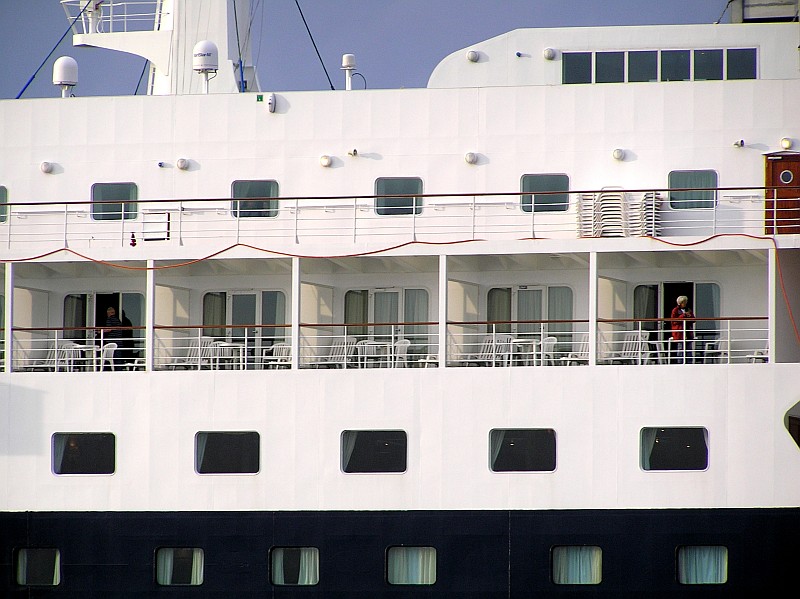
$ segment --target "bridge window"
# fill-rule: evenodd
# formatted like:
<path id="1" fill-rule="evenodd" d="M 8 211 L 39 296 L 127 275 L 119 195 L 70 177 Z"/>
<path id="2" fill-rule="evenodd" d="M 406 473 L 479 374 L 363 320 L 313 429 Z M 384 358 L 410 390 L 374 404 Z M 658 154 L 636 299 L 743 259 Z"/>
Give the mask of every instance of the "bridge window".
<path id="1" fill-rule="evenodd" d="M 703 209 L 714 208 L 716 204 L 716 188 L 718 184 L 717 172 L 710 170 L 687 170 L 669 172 L 668 185 L 670 189 L 684 189 L 688 191 L 669 191 L 669 206 L 674 209 Z"/>
<path id="2" fill-rule="evenodd" d="M 8 207 L 6 203 L 8 202 L 8 195 L 7 188 L 3 186 L 0 186 L 0 222 L 6 222 L 8 214 Z"/>
<path id="3" fill-rule="evenodd" d="M 420 214 L 422 210 L 422 198 L 416 197 L 423 192 L 422 179 L 410 177 L 406 178 L 376 178 L 375 191 L 376 195 L 375 202 L 375 208 L 378 215 L 401 215 Z"/>
<path id="4" fill-rule="evenodd" d="M 592 83 L 592 52 L 571 52 L 562 54 L 562 83 L 567 84 L 571 84 Z"/>
<path id="5" fill-rule="evenodd" d="M 277 181 L 271 180 L 242 180 L 232 182 L 232 197 L 231 210 L 233 215 L 238 218 L 276 217 L 278 213 L 278 200 L 268 198 L 279 198 L 279 189 Z"/>
<path id="6" fill-rule="evenodd" d="M 541 212 L 566 211 L 569 207 L 569 177 L 565 174 L 528 174 L 521 177 L 521 205 L 523 212 Z"/>
<path id="7" fill-rule="evenodd" d="M 717 50 L 696 50 L 693 52 L 694 60 L 694 80 L 723 80 L 723 50 L 715 49 Z"/>
<path id="8" fill-rule="evenodd" d="M 137 218 L 137 202 L 138 191 L 135 183 L 96 183 L 91 187 L 92 203 L 92 219 L 97 220 L 127 220 Z"/>
<path id="9" fill-rule="evenodd" d="M 690 80 L 690 52 L 687 50 L 666 50 L 661 52 L 661 81 L 686 81 Z"/>
<path id="10" fill-rule="evenodd" d="M 756 48 L 746 48 L 744 49 L 727 49 L 727 79 L 732 80 L 755 79 L 757 74 Z"/>
<path id="11" fill-rule="evenodd" d="M 597 52 L 595 56 L 595 83 L 607 83 L 624 82 L 624 52 Z"/>

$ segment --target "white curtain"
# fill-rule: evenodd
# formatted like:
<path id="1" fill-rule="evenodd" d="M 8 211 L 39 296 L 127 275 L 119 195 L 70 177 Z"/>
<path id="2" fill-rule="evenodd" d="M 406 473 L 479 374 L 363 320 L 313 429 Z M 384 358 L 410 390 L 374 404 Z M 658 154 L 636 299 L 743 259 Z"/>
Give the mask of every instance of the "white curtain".
<path id="1" fill-rule="evenodd" d="M 205 450 L 208 438 L 208 433 L 202 432 L 198 432 L 195 437 L 195 442 L 196 446 L 195 450 L 196 456 L 196 462 L 195 469 L 197 473 L 201 473 L 204 457 Z"/>
<path id="2" fill-rule="evenodd" d="M 298 548 L 277 548 L 272 551 L 272 582 L 276 585 L 316 585 L 319 580 L 319 555 L 318 548 L 314 547 L 302 547 Z M 300 565 L 297 580 L 287 580 L 284 567 L 284 557 L 287 550 L 299 551 L 300 555 Z"/>
<path id="3" fill-rule="evenodd" d="M 341 467 L 344 472 L 348 471 L 349 462 L 356 445 L 358 435 L 358 431 L 342 431 L 341 441 L 342 447 L 341 446 L 342 458 Z"/>
<path id="4" fill-rule="evenodd" d="M 173 582 L 173 572 L 175 548 L 162 548 L 157 551 L 156 568 L 156 575 L 158 584 L 166 586 L 177 584 Z M 188 584 L 194 586 L 201 585 L 203 581 L 204 555 L 202 548 L 192 548 L 192 565 L 190 582 Z"/>
<path id="5" fill-rule="evenodd" d="M 69 434 L 55 433 L 52 438 L 53 446 L 53 470 L 55 474 L 61 474 L 63 469 L 62 465 L 67 441 Z"/>
<path id="6" fill-rule="evenodd" d="M 599 584 L 602 579 L 602 552 L 599 546 L 558 546 L 553 548 L 553 581 L 557 584 Z"/>
<path id="7" fill-rule="evenodd" d="M 391 547 L 388 552 L 388 583 L 399 585 L 433 585 L 436 580 L 436 549 L 432 547 Z"/>
<path id="8" fill-rule="evenodd" d="M 643 470 L 651 470 L 651 457 L 657 434 L 657 429 L 653 427 L 648 428 L 643 428 L 641 431 L 641 466 Z"/>
<path id="9" fill-rule="evenodd" d="M 680 584 L 721 584 L 727 582 L 727 573 L 728 555 L 727 548 L 723 546 L 684 546 L 679 548 L 678 557 L 678 575 Z"/>
<path id="10" fill-rule="evenodd" d="M 573 317 L 573 298 L 572 289 L 568 287 L 548 287 L 548 320 L 571 320 Z M 556 334 L 560 341 L 570 341 L 572 336 L 559 335 L 556 333 L 564 333 L 572 331 L 572 323 L 567 322 L 556 323 L 552 322 L 548 324 L 548 334 Z"/>
<path id="11" fill-rule="evenodd" d="M 396 323 L 399 318 L 399 293 L 395 292 L 384 292 L 378 291 L 374 293 L 374 323 Z M 380 325 L 376 324 L 374 328 L 374 333 L 376 338 L 383 337 L 387 339 L 391 339 L 394 325 Z"/>
<path id="12" fill-rule="evenodd" d="M 542 289 L 520 289 L 517 294 L 517 320 L 521 321 L 530 320 L 542 320 Z M 542 324 L 538 323 L 519 323 L 517 330 L 520 334 L 532 333 L 540 333 Z"/>
<path id="13" fill-rule="evenodd" d="M 490 431 L 490 466 L 492 470 L 495 470 L 496 461 L 502 448 L 507 431 L 503 429 L 494 429 Z"/>
<path id="14" fill-rule="evenodd" d="M 404 292 L 404 311 L 403 320 L 406 322 L 425 322 L 429 321 L 429 314 L 428 310 L 429 302 L 429 298 L 427 290 L 423 289 L 406 289 Z M 412 353 L 428 354 L 428 325 L 404 325 L 404 337 L 411 340 L 413 348 Z"/>

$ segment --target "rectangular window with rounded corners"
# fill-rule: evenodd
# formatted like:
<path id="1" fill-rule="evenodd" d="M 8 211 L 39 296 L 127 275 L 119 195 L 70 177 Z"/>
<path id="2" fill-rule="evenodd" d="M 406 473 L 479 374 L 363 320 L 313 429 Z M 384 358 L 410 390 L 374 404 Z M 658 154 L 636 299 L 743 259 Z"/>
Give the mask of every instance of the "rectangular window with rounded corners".
<path id="1" fill-rule="evenodd" d="M 727 49 L 727 71 L 726 75 L 728 80 L 734 80 L 755 79 L 757 75 L 757 53 L 755 48 L 745 48 L 741 49 Z"/>
<path id="2" fill-rule="evenodd" d="M 690 78 L 690 50 L 665 50 L 661 52 L 661 81 L 688 81 Z"/>
<path id="3" fill-rule="evenodd" d="M 159 548 L 156 552 L 156 582 L 163 586 L 198 586 L 203 584 L 204 562 L 204 551 L 200 548 Z"/>
<path id="4" fill-rule="evenodd" d="M 138 190 L 135 183 L 94 183 L 91 189 L 91 195 L 92 203 L 91 212 L 93 220 L 128 220 L 137 218 L 137 208 Z"/>
<path id="5" fill-rule="evenodd" d="M 312 586 L 319 583 L 319 550 L 315 547 L 277 547 L 272 549 L 270 553 L 271 573 L 271 581 L 274 586 Z"/>
<path id="6" fill-rule="evenodd" d="M 407 463 L 407 435 L 405 431 L 399 430 L 344 430 L 341 435 L 341 468 L 346 473 L 401 473 L 406 471 Z"/>
<path id="7" fill-rule="evenodd" d="M 710 50 L 693 50 L 694 60 L 694 80 L 723 80 L 723 51 L 720 49 L 712 49 Z"/>
<path id="8" fill-rule="evenodd" d="M 400 546 L 388 547 L 387 554 L 387 581 L 393 585 L 433 585 L 436 581 L 436 569 L 437 553 L 435 547 L 423 546 L 416 547 Z"/>
<path id="9" fill-rule="evenodd" d="M 234 217 L 244 218 L 274 217 L 278 215 L 278 207 L 279 187 L 277 181 L 271 180 L 243 180 L 232 182 L 232 195 L 231 210 Z"/>
<path id="10" fill-rule="evenodd" d="M 16 553 L 16 584 L 23 586 L 58 586 L 61 580 L 60 551 L 54 548 L 21 548 Z"/>
<path id="11" fill-rule="evenodd" d="M 0 186 L 0 222 L 6 222 L 8 214 L 8 208 L 7 204 L 8 200 L 8 195 L 7 188 L 3 186 Z"/>
<path id="12" fill-rule="evenodd" d="M 423 186 L 421 178 L 411 177 L 403 178 L 377 178 L 375 184 L 375 207 L 377 215 L 403 215 L 420 214 L 422 210 L 422 198 L 417 196 L 423 194 Z"/>
<path id="13" fill-rule="evenodd" d="M 597 546 L 590 546 L 576 545 L 574 546 L 554 546 L 551 553 L 552 561 L 552 579 L 555 584 L 572 585 L 593 585 L 600 584 L 602 580 L 602 549 Z"/>
<path id="14" fill-rule="evenodd" d="M 597 52 L 595 55 L 595 83 L 611 83 L 624 82 L 624 60 L 625 52 Z"/>
<path id="15" fill-rule="evenodd" d="M 554 471 L 556 466 L 556 438 L 554 429 L 492 429 L 489 436 L 490 454 L 490 469 L 495 472 Z"/>
<path id="16" fill-rule="evenodd" d="M 580 84 L 592 82 L 592 52 L 564 52 L 562 55 L 562 84 Z"/>
<path id="17" fill-rule="evenodd" d="M 569 209 L 569 177 L 565 174 L 529 174 L 522 176 L 521 181 L 521 205 L 523 212 L 542 212 L 565 211 Z"/>
<path id="18" fill-rule="evenodd" d="M 657 51 L 651 51 L 634 51 L 628 52 L 628 82 L 655 82 L 658 78 L 658 55 Z"/>
<path id="19" fill-rule="evenodd" d="M 115 436 L 111 433 L 79 433 L 57 432 L 52 435 L 52 462 L 53 472 L 58 475 L 77 474 L 113 474 L 115 470 Z"/>
<path id="20" fill-rule="evenodd" d="M 668 176 L 669 198 L 670 207 L 674 209 L 710 209 L 715 207 L 717 198 L 718 177 L 716 171 L 710 170 L 683 170 L 679 171 L 671 171 Z M 686 191 L 672 191 L 680 188 Z"/>
<path id="21" fill-rule="evenodd" d="M 679 546 L 677 553 L 677 574 L 679 583 L 687 585 L 710 584 L 723 584 L 727 582 L 728 568 L 728 549 L 724 546 Z"/>
<path id="22" fill-rule="evenodd" d="M 646 427 L 641 429 L 640 436 L 640 461 L 642 469 L 648 471 L 693 470 L 705 470 L 708 466 L 708 430 L 702 427 Z"/>
<path id="23" fill-rule="evenodd" d="M 195 434 L 195 469 L 198 474 L 253 474 L 259 472 L 260 460 L 260 436 L 258 432 L 247 431 L 206 432 L 202 431 Z"/>

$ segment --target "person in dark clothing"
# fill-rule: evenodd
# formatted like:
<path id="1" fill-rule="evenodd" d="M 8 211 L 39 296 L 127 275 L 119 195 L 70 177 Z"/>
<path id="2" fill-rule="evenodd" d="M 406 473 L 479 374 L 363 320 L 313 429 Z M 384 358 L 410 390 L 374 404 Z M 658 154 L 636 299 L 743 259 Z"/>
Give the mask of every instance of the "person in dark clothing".
<path id="1" fill-rule="evenodd" d="M 124 336 L 126 332 L 118 328 L 124 326 L 116 314 L 116 309 L 112 306 L 108 306 L 106 315 L 105 327 L 109 327 L 103 329 L 103 343 L 116 342 L 118 346 L 114 353 L 113 359 L 114 363 L 114 369 L 116 369 L 116 365 L 120 364 L 122 353 L 121 344 L 121 340 Z"/>
<path id="2" fill-rule="evenodd" d="M 129 364 L 134 361 L 135 355 L 134 357 L 133 330 L 131 329 L 122 331 L 124 336 L 120 343 L 123 350 L 121 353 L 123 363 Z M 121 312 L 121 326 L 126 327 L 133 327 L 132 322 L 127 317 L 123 309 Z"/>

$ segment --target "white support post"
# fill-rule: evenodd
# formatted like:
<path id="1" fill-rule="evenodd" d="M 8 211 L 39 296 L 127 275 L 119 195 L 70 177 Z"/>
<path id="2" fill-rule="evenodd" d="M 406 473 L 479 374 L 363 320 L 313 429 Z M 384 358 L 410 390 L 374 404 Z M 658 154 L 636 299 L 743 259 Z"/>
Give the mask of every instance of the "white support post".
<path id="1" fill-rule="evenodd" d="M 776 279 L 778 275 L 777 264 L 777 249 L 773 247 L 768 250 L 767 272 L 768 306 L 768 322 L 766 354 L 770 363 L 776 363 L 776 319 L 777 283 Z"/>
<path id="2" fill-rule="evenodd" d="M 13 316 L 14 294 L 14 262 L 9 262 L 5 264 L 4 283 L 4 323 L 5 327 L 4 332 L 4 359 L 3 370 L 8 373 L 12 371 L 13 353 Z"/>
<path id="3" fill-rule="evenodd" d="M 155 339 L 154 333 L 155 317 L 155 279 L 154 260 L 147 260 L 145 303 L 145 369 L 149 372 L 153 370 L 154 366 L 154 361 Z"/>
<path id="4" fill-rule="evenodd" d="M 292 257 L 292 264 L 291 310 L 291 369 L 295 370 L 299 368 L 300 348 L 300 311 L 301 282 L 300 259 L 297 257 Z"/>
<path id="5" fill-rule="evenodd" d="M 589 365 L 597 365 L 597 325 L 598 280 L 597 252 L 590 252 L 589 257 L 589 295 L 588 299 L 589 303 L 588 327 L 589 339 Z"/>
<path id="6" fill-rule="evenodd" d="M 448 280 L 447 259 L 446 255 L 439 255 L 438 312 L 438 367 L 446 367 L 448 358 L 447 353 L 447 317 L 448 295 Z"/>

